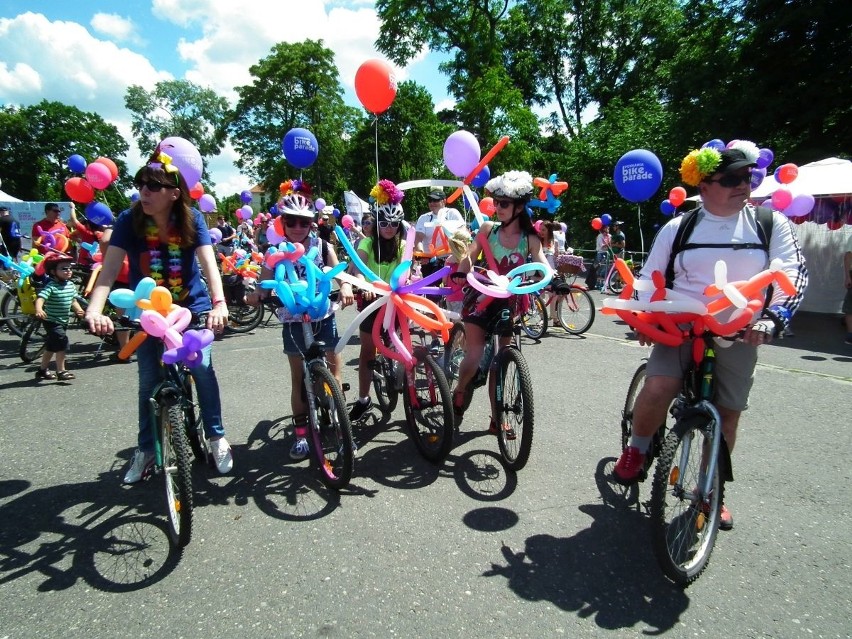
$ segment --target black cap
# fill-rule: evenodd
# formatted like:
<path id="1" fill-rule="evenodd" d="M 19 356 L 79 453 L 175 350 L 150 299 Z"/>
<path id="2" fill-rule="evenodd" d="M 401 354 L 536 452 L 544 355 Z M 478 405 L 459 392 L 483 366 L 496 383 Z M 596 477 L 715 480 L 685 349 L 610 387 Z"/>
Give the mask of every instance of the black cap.
<path id="1" fill-rule="evenodd" d="M 432 189 L 427 196 L 430 201 L 440 201 L 445 199 L 445 195 L 443 189 Z"/>
<path id="2" fill-rule="evenodd" d="M 733 148 L 721 151 L 721 162 L 713 173 L 729 173 L 745 167 L 752 167 L 756 166 L 756 161 L 749 160 L 745 153 L 739 149 Z"/>

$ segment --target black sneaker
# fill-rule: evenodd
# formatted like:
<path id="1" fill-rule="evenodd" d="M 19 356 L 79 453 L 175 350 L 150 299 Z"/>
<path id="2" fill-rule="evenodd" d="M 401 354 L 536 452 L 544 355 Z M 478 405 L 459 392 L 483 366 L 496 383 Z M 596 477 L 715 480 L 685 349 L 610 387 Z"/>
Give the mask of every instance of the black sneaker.
<path id="1" fill-rule="evenodd" d="M 358 422 L 372 407 L 372 402 L 370 398 L 366 403 L 357 400 L 351 409 L 349 415 L 350 422 Z"/>

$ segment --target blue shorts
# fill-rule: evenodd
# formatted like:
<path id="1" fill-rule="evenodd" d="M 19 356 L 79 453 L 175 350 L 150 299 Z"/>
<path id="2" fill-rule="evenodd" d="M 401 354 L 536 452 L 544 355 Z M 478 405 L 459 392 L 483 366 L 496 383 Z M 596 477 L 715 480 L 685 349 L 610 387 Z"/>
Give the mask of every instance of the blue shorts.
<path id="1" fill-rule="evenodd" d="M 289 356 L 301 356 L 306 350 L 302 322 L 287 322 L 282 325 L 282 336 L 284 353 Z M 311 324 L 315 341 L 321 341 L 325 343 L 325 351 L 334 350 L 339 340 L 335 316 L 331 315 L 323 320 Z"/>

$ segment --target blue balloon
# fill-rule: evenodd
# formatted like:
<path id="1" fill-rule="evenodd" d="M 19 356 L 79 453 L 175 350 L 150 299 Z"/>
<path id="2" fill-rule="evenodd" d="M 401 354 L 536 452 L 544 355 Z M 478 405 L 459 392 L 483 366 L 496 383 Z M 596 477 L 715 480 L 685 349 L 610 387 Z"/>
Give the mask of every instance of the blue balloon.
<path id="1" fill-rule="evenodd" d="M 490 178 L 490 168 L 486 165 L 471 181 L 472 186 L 479 188 L 484 187 Z"/>
<path id="2" fill-rule="evenodd" d="M 81 155 L 77 154 L 73 154 L 68 158 L 67 163 L 69 169 L 74 172 L 79 173 L 83 173 L 87 165 L 86 161 Z"/>
<path id="3" fill-rule="evenodd" d="M 113 224 L 114 220 L 113 215 L 109 207 L 105 204 L 101 202 L 92 202 L 85 206 L 85 215 L 88 220 L 94 224 L 100 226 L 105 226 Z"/>
<path id="4" fill-rule="evenodd" d="M 615 165 L 613 177 L 616 189 L 623 198 L 631 202 L 639 202 L 647 200 L 655 194 L 661 185 L 663 171 L 661 162 L 652 152 L 642 149 L 634 149 L 624 154 Z"/>
<path id="5" fill-rule="evenodd" d="M 243 204 L 247 204 L 251 203 L 252 199 L 252 195 L 250 191 L 246 190 L 245 190 L 240 193 L 240 199 Z"/>
<path id="6" fill-rule="evenodd" d="M 140 196 L 141 195 L 137 192 L 135 192 L 131 194 L 130 198 L 131 202 L 135 202 L 139 200 Z"/>
<path id="7" fill-rule="evenodd" d="M 724 142 L 720 139 L 712 139 L 705 143 L 701 148 L 711 148 L 720 151 L 724 150 L 726 146 Z"/>
<path id="8" fill-rule="evenodd" d="M 313 133 L 303 128 L 292 128 L 284 137 L 282 141 L 282 150 L 286 160 L 295 167 L 301 169 L 309 168 L 316 160 L 318 156 L 319 148 L 317 140 Z"/>
<path id="9" fill-rule="evenodd" d="M 339 218 L 341 216 L 341 212 L 338 208 L 334 208 L 333 211 L 333 215 L 337 218 Z"/>
<path id="10" fill-rule="evenodd" d="M 670 216 L 674 214 L 676 208 L 669 200 L 665 200 L 661 202 L 660 207 L 661 212 L 666 216 Z"/>
<path id="11" fill-rule="evenodd" d="M 610 214 L 606 213 L 605 213 L 600 216 L 601 221 L 604 226 L 610 226 L 612 222 L 612 218 Z"/>

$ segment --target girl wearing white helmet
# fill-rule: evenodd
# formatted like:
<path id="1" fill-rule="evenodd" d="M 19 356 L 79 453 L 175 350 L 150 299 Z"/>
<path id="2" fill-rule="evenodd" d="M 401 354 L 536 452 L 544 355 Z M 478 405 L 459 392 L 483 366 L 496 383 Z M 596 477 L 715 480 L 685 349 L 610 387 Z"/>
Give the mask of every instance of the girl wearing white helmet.
<path id="1" fill-rule="evenodd" d="M 533 182 L 530 173 L 519 171 L 510 171 L 489 181 L 484 188 L 493 196 L 496 221 L 484 222 L 475 237 L 465 258 L 460 262 L 458 271 L 452 275 L 456 281 L 463 279 L 472 268 L 486 243 L 495 259 L 499 274 L 504 275 L 527 260 L 529 254 L 535 262 L 548 263 L 527 209 L 527 204 L 533 192 Z M 460 365 L 458 382 L 452 398 L 457 421 L 462 419 L 464 401 L 468 386 L 478 368 L 484 349 L 486 336 L 490 329 L 498 335 L 501 348 L 509 343 L 512 335 L 512 318 L 518 311 L 517 304 L 519 297 L 514 295 L 505 299 L 493 299 L 486 305 L 481 305 L 485 298 L 473 293 L 467 295 L 462 313 L 467 343 L 467 352 Z M 492 414 L 489 431 L 496 434 L 493 376 L 489 381 Z"/>
<path id="2" fill-rule="evenodd" d="M 392 272 L 401 261 L 405 246 L 403 220 L 404 213 L 401 204 L 404 194 L 389 180 L 381 180 L 372 190 L 370 194 L 374 201 L 375 229 L 372 237 L 365 237 L 359 244 L 357 250 L 358 255 L 370 269 L 387 283 Z M 371 407 L 370 389 L 372 382 L 372 363 L 375 358 L 376 348 L 372 335 L 373 327 L 378 311 L 367 317 L 360 325 L 359 383 L 358 398 L 350 412 L 350 421 L 359 421 Z M 359 307 L 367 306 L 376 296 L 368 291 L 359 291 Z M 357 269 L 352 272 L 360 279 L 365 279 Z"/>
<path id="3" fill-rule="evenodd" d="M 294 426 L 295 440 L 290 451 L 290 457 L 295 460 L 302 460 L 309 455 L 307 406 L 302 395 L 302 355 L 306 350 L 300 317 L 293 316 L 284 306 L 276 312 L 282 324 L 283 351 L 287 355 L 291 378 L 291 406 Z M 311 226 L 314 219 L 313 202 L 303 193 L 311 188 L 304 182 L 299 182 L 302 191 L 289 191 L 277 202 L 277 208 L 281 213 L 285 240 L 303 246 L 306 253 L 313 247 L 318 247 L 315 264 L 321 268 L 337 266 L 338 259 L 330 244 L 311 233 Z M 342 365 L 341 356 L 334 351 L 339 339 L 334 311 L 330 305 L 327 315 L 313 323 L 314 338 L 326 344 L 325 356 L 333 375 L 342 384 L 341 373 Z M 354 303 L 352 287 L 347 283 L 341 283 L 339 301 L 342 308 Z M 247 297 L 247 303 L 255 305 L 270 294 L 269 290 L 259 288 Z M 260 276 L 261 280 L 273 278 L 273 272 L 264 264 Z M 300 278 L 305 276 L 305 266 L 296 262 L 295 269 Z"/>

